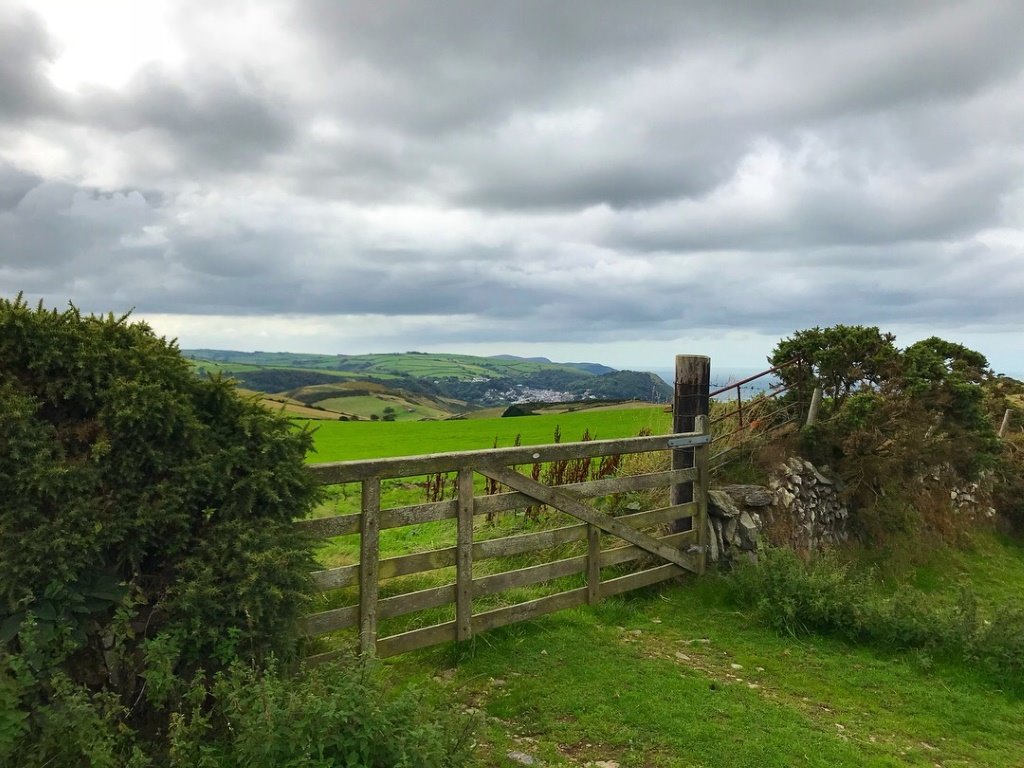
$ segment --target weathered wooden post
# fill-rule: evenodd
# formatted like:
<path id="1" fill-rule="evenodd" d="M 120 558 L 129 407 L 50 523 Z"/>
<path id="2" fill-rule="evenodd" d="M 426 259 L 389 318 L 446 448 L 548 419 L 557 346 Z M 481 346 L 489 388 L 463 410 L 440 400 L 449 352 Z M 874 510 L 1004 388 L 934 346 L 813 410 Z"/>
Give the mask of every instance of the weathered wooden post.
<path id="1" fill-rule="evenodd" d="M 710 374 L 711 359 L 705 356 L 677 355 L 675 359 L 675 370 L 673 412 L 673 433 L 683 433 L 696 431 L 696 416 L 707 416 L 709 412 Z M 675 505 L 694 502 L 694 482 L 687 482 L 671 486 L 670 504 Z M 672 450 L 672 469 L 694 468 L 694 447 Z M 692 519 L 687 517 L 676 520 L 673 524 L 673 532 L 691 531 Z"/>
<path id="2" fill-rule="evenodd" d="M 1004 438 L 1007 431 L 1009 427 L 1011 416 L 1011 409 L 1006 409 L 998 434 L 999 438 Z"/>
<path id="3" fill-rule="evenodd" d="M 458 641 L 467 641 L 472 635 L 472 556 L 475 503 L 473 479 L 473 470 L 468 468 L 459 469 L 457 482 L 458 502 L 456 567 L 456 636 Z"/>
<path id="4" fill-rule="evenodd" d="M 812 393 L 809 409 L 806 421 L 806 426 L 813 425 L 817 420 L 822 398 L 822 389 L 819 387 L 815 387 Z"/>
<path id="5" fill-rule="evenodd" d="M 360 631 L 359 636 L 361 654 L 368 656 L 376 656 L 379 549 L 380 478 L 370 478 L 362 481 L 362 496 L 360 526 L 359 610 Z"/>
<path id="6" fill-rule="evenodd" d="M 697 476 L 693 486 L 697 491 L 697 510 L 692 519 L 696 526 L 696 542 L 699 549 L 697 568 L 697 574 L 704 574 L 706 569 L 710 529 L 708 517 L 709 464 L 710 442 L 694 448 L 695 454 L 694 465 L 697 471 Z M 709 415 L 698 415 L 695 419 L 696 431 L 709 438 L 710 434 Z"/>

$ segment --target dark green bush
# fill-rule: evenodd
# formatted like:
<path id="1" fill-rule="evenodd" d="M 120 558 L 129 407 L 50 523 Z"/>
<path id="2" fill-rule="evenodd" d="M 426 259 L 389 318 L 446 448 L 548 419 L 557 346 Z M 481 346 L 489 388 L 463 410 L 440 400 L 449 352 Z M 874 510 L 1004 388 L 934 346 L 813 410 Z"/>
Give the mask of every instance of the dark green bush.
<path id="1" fill-rule="evenodd" d="M 169 705 L 143 684 L 149 675 L 147 645 L 160 643 L 170 675 L 186 675 L 200 666 L 211 671 L 231 658 L 294 653 L 312 562 L 309 544 L 291 523 L 308 512 L 318 492 L 303 464 L 311 440 L 285 420 L 236 395 L 230 382 L 198 378 L 173 344 L 125 318 L 83 316 L 75 307 L 62 312 L 28 307 L 20 298 L 0 301 L 0 658 L 7 709 L 0 721 L 9 724 L 25 713 L 6 748 L 56 749 L 62 740 L 47 741 L 48 722 L 82 723 L 81 733 L 102 731 L 87 724 L 86 713 L 121 720 L 127 729 L 158 730 L 151 722 L 158 708 Z M 96 756 L 74 760 L 55 751 L 53 759 L 63 765 L 104 763 Z"/>
<path id="2" fill-rule="evenodd" d="M 136 644 L 159 633 L 174 633 L 184 660 L 204 658 L 228 639 L 254 653 L 270 650 L 286 653 L 295 638 L 294 621 L 302 607 L 311 559 L 308 544 L 296 533 L 291 520 L 307 513 L 317 494 L 303 463 L 310 436 L 292 431 L 287 421 L 235 395 L 230 382 L 197 378 L 172 342 L 155 337 L 147 326 L 112 317 L 84 317 L 74 308 L 61 312 L 31 309 L 18 300 L 0 302 L 0 612 L 4 619 L 3 642 L 15 642 L 21 618 L 33 611 L 42 632 L 69 631 L 76 669 L 106 669 L 99 640 L 108 631 L 116 606 L 130 606 L 129 622 Z"/>
<path id="3" fill-rule="evenodd" d="M 439 766 L 457 763 L 460 744 L 415 696 L 388 696 L 377 675 L 361 665 L 331 666 L 293 676 L 282 673 L 275 659 L 290 660 L 299 648 L 298 618 L 306 608 L 312 545 L 292 524 L 314 504 L 319 493 L 304 463 L 311 436 L 294 430 L 286 419 L 236 395 L 230 381 L 197 377 L 173 344 L 125 318 L 83 316 L 75 307 L 62 312 L 30 308 L 20 299 L 0 302 L 0 766 L 284 766 Z"/>

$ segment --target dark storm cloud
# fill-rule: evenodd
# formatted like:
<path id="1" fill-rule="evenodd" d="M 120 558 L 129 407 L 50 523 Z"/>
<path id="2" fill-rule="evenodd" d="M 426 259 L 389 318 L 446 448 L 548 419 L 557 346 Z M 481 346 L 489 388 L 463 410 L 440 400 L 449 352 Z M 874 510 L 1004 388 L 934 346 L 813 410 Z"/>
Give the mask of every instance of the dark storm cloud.
<path id="1" fill-rule="evenodd" d="M 439 318 L 428 331 L 434 340 L 607 340 L 627 337 L 671 338 L 690 328 L 745 329 L 776 333 L 828 322 L 1018 324 L 1024 320 L 1024 41 L 1024 6 L 1017 2 L 704 2 L 341 3 L 313 0 L 292 4 L 174 4 L 169 24 L 184 51 L 180 62 L 149 61 L 117 87 L 88 84 L 62 91 L 46 75 L 61 50 L 32 10 L 7 15 L 0 35 L 0 293 L 27 292 L 59 304 L 70 298 L 87 309 L 214 315 L 368 315 Z M 250 12 L 271 8 L 259 44 L 245 44 Z"/>

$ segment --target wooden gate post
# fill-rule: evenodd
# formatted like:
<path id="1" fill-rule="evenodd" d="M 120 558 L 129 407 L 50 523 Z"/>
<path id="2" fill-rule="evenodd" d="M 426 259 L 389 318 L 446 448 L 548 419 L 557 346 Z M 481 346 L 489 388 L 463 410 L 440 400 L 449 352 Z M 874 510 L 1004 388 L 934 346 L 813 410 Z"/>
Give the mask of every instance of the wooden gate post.
<path id="1" fill-rule="evenodd" d="M 473 532 L 475 499 L 474 500 L 473 469 L 464 468 L 458 471 L 457 480 L 458 513 L 457 524 L 456 575 L 456 639 L 461 642 L 469 639 L 472 635 L 472 562 Z"/>
<path id="2" fill-rule="evenodd" d="M 360 528 L 359 606 L 360 633 L 359 637 L 361 654 L 368 656 L 376 656 L 379 556 L 379 534 L 380 498 L 381 486 L 379 478 L 372 478 L 362 481 L 362 494 Z"/>
<path id="3" fill-rule="evenodd" d="M 709 461 L 710 443 L 695 447 L 695 457 L 694 464 L 697 470 L 697 477 L 692 486 L 696 493 L 697 511 L 692 519 L 696 527 L 696 542 L 700 549 L 697 574 L 704 574 L 706 569 L 710 529 L 708 517 L 708 493 L 710 484 L 709 471 Z M 698 415 L 695 420 L 696 424 L 696 430 L 702 434 L 710 436 L 709 415 Z"/>
<path id="4" fill-rule="evenodd" d="M 711 359 L 705 356 L 677 355 L 675 359 L 675 370 L 672 433 L 694 432 L 696 428 L 696 417 L 700 415 L 707 416 L 709 411 L 710 373 Z M 677 505 L 694 501 L 694 482 L 672 485 L 670 504 Z M 694 448 L 681 448 L 672 451 L 672 469 L 694 468 Z M 672 530 L 677 533 L 692 530 L 692 518 L 681 518 L 673 523 Z"/>

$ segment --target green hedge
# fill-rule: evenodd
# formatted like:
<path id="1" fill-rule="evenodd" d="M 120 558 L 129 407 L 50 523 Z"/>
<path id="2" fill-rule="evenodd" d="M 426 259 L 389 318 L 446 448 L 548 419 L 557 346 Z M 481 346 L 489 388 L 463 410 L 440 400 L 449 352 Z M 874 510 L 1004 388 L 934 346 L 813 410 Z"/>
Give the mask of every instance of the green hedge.
<path id="1" fill-rule="evenodd" d="M 312 441 L 284 418 L 237 396 L 230 381 L 197 377 L 174 344 L 127 318 L 30 307 L 20 298 L 0 301 L 0 765 L 50 766 L 243 765 L 341 766 L 442 765 L 451 750 L 435 722 L 407 697 L 392 699 L 364 667 L 350 665 L 291 676 L 281 674 L 275 659 L 293 659 L 300 641 L 296 620 L 307 608 L 312 543 L 298 533 L 292 520 L 307 515 L 319 494 L 303 461 Z"/>

